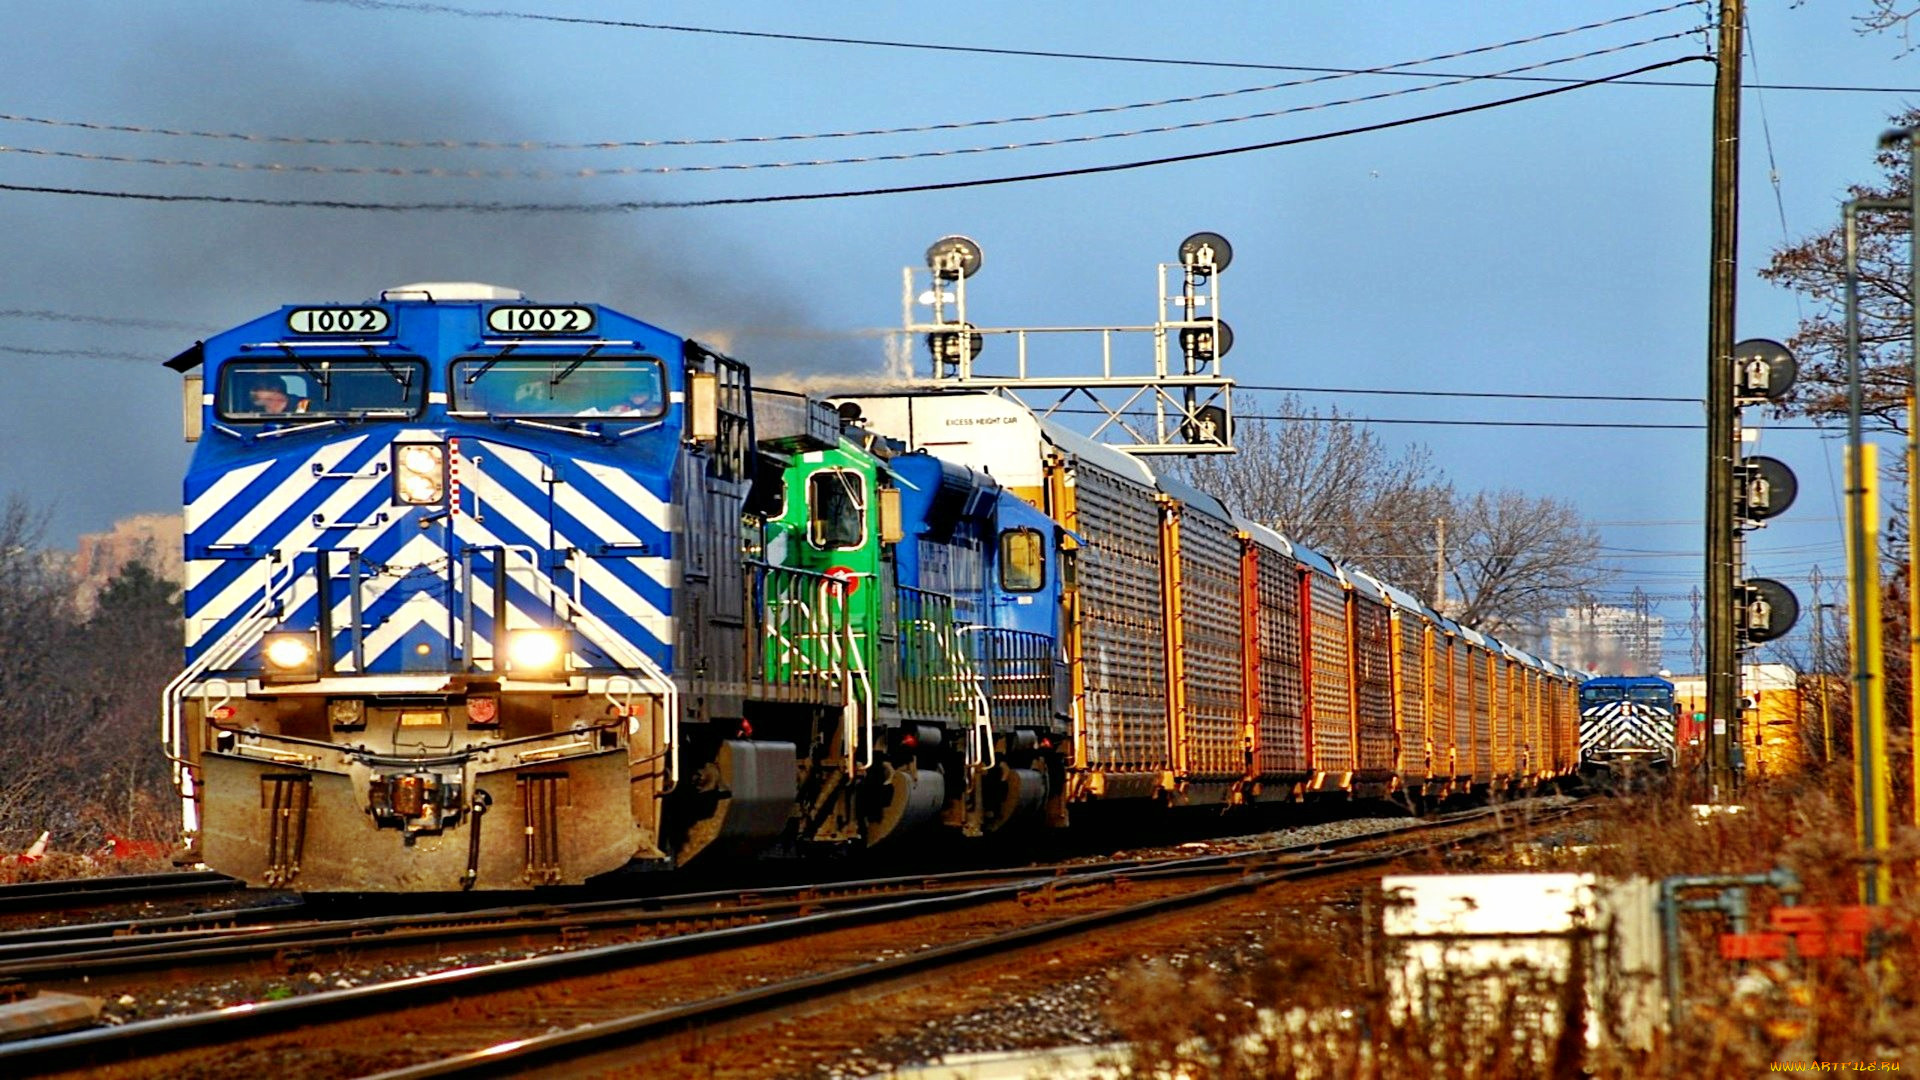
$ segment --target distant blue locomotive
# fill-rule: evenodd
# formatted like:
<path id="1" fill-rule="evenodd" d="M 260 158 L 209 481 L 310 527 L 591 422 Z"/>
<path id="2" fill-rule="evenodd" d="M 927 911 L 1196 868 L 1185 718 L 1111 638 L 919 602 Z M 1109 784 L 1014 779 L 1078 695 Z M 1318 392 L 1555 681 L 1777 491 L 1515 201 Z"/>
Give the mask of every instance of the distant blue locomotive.
<path id="1" fill-rule="evenodd" d="M 1582 683 L 1579 691 L 1581 764 L 1589 772 L 1639 768 L 1665 770 L 1675 764 L 1677 719 L 1674 683 L 1656 676 L 1608 676 L 1591 678 Z"/>

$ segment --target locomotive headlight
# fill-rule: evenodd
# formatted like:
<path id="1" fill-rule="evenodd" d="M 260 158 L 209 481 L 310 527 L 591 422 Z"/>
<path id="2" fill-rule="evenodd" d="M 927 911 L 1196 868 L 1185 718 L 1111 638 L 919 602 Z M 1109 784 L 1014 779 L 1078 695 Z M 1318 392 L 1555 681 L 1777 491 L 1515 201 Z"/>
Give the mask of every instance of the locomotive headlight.
<path id="1" fill-rule="evenodd" d="M 315 665 L 317 651 L 314 637 L 311 633 L 293 632 L 268 633 L 263 640 L 263 655 L 267 665 L 275 674 L 284 675 L 313 674 L 317 672 Z"/>
<path id="2" fill-rule="evenodd" d="M 552 677 L 559 671 L 565 658 L 566 640 L 563 632 L 552 630 L 523 630 L 513 632 L 508 636 L 507 654 L 509 671 L 518 676 L 534 678 Z"/>
<path id="3" fill-rule="evenodd" d="M 402 444 L 395 447 L 395 494 L 398 502 L 410 505 L 434 505 L 442 501 L 446 493 L 445 450 L 441 444 Z"/>

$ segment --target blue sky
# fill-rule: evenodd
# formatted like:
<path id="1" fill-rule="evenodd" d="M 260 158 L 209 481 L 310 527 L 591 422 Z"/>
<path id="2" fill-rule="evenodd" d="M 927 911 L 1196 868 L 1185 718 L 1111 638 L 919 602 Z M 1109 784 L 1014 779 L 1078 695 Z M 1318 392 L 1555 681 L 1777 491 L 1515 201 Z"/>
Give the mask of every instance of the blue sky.
<path id="1" fill-rule="evenodd" d="M 409 280 L 480 279 L 521 287 L 538 299 L 606 301 L 672 329 L 721 337 L 750 363 L 807 370 L 878 371 L 881 329 L 899 325 L 900 270 L 944 232 L 971 234 L 988 254 L 972 293 L 975 321 L 999 325 L 1151 322 L 1154 268 L 1193 230 L 1222 232 L 1236 249 L 1222 288 L 1237 342 L 1227 370 L 1245 383 L 1348 388 L 1697 396 L 1704 393 L 1711 65 L 1693 62 L 1649 75 L 1700 87 L 1596 86 L 1510 106 L 1264 151 L 1100 175 L 936 192 L 759 205 L 560 214 L 388 213 L 0 192 L 0 380 L 0 490 L 48 507 L 57 544 L 134 512 L 175 508 L 187 449 L 179 440 L 177 378 L 157 363 L 202 335 L 288 302 L 354 301 Z M 0 113 L 48 120 L 284 137 L 551 143 L 734 138 L 949 124 L 1149 102 L 1302 80 L 1304 72 L 925 51 L 575 24 L 313 0 L 15 3 L 0 48 Z M 1491 80 L 1407 92 L 1442 80 L 1373 75 L 1081 117 L 857 138 L 614 150 L 388 148 L 187 137 L 0 120 L 0 184 L 158 194 L 385 203 L 686 201 L 912 185 L 1095 166 L 1337 132 L 1531 93 L 1554 84 Z M 1589 79 L 1706 51 L 1700 3 L 1573 34 L 1558 31 L 1647 12 L 1658 0 L 1442 3 L 1035 4 L 497 3 L 474 8 L 781 33 L 1305 67 L 1371 68 L 1555 34 L 1414 69 L 1480 75 L 1611 49 L 1531 74 Z M 1756 0 L 1749 82 L 1917 88 L 1911 94 L 1749 90 L 1745 98 L 1739 336 L 1790 336 L 1801 308 L 1752 273 L 1783 240 L 1831 226 L 1847 183 L 1864 178 L 1886 116 L 1920 94 L 1920 58 L 1901 58 L 1899 38 L 1854 33 L 1862 3 Z M 1622 579 L 1663 598 L 1672 666 L 1687 667 L 1686 592 L 1700 577 L 1703 431 L 1380 425 L 1387 442 L 1422 441 L 1463 489 L 1507 487 L 1573 500 L 1599 526 Z M 1800 584 L 1811 566 L 1842 576 L 1833 442 L 1782 430 L 1762 442 L 1801 474 L 1800 504 L 1751 543 L 1754 571 Z M 1307 403 L 1380 419 L 1700 422 L 1697 405 L 1362 396 L 1307 394 Z M 952 151 L 1174 125 L 1188 130 L 899 161 L 700 172 L 699 167 Z M 106 161 L 23 151 L 206 163 L 198 166 Z M 556 174 L 532 179 L 449 175 L 464 171 Z M 1243 393 L 1243 413 L 1272 403 Z"/>

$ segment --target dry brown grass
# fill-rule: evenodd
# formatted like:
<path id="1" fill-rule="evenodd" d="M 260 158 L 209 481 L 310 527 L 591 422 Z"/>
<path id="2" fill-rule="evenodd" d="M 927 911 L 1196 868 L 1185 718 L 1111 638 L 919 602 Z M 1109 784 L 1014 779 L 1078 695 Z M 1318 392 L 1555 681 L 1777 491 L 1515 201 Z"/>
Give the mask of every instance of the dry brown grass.
<path id="1" fill-rule="evenodd" d="M 1600 1002 L 1601 1045 L 1584 1047 L 1585 994 L 1539 972 L 1509 971 L 1491 996 L 1485 979 L 1440 980 L 1423 1018 L 1393 1004 L 1383 973 L 1399 962 L 1379 933 L 1378 893 L 1357 906 L 1288 911 L 1276 918 L 1260 952 L 1142 966 L 1121 981 L 1111 1020 L 1138 1046 L 1136 1075 L 1502 1080 L 1535 1076 L 1676 1077 L 1761 1075 L 1776 1061 L 1893 1062 L 1920 1071 L 1920 893 L 1920 845 L 1911 826 L 1895 832 L 1896 897 L 1875 959 L 1835 958 L 1744 965 L 1719 958 L 1719 936 L 1728 926 L 1718 911 L 1685 914 L 1682 1021 L 1644 1050 L 1628 1050 L 1608 1019 L 1611 1002 Z M 1763 873 L 1780 866 L 1793 870 L 1803 884 L 1803 904 L 1856 903 L 1861 862 L 1855 842 L 1849 778 L 1844 762 L 1828 772 L 1748 789 L 1744 811 L 1701 818 L 1681 792 L 1607 801 L 1598 814 L 1517 860 L 1546 871 L 1588 871 L 1611 877 Z M 1781 897 L 1757 888 L 1750 897 L 1756 923 Z"/>

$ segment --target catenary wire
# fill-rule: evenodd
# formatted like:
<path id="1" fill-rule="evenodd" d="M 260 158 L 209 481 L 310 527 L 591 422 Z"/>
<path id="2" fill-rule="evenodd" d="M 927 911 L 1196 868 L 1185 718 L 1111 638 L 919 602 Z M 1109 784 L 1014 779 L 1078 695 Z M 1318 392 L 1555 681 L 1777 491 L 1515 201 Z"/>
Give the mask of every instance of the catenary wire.
<path id="1" fill-rule="evenodd" d="M 1068 146 L 1197 130 L 1380 101 L 1469 84 L 1491 76 L 1469 76 L 1449 81 L 1225 117 L 1216 117 L 1143 128 L 993 144 L 802 160 L 572 168 L 505 169 L 380 166 L 347 166 L 289 162 L 243 162 L 128 155 L 0 144 L 0 153 L 102 163 L 176 167 L 265 173 L 272 175 L 331 175 L 412 178 L 545 181 L 691 173 L 736 172 L 905 162 Z M 1510 70 L 1531 70 L 1584 60 L 1687 36 L 1679 33 L 1528 65 Z"/>
<path id="2" fill-rule="evenodd" d="M 0 190 L 30 193 L 168 203 L 188 203 L 385 212 L 414 212 L 620 214 L 657 209 L 679 209 L 815 201 L 956 190 L 1105 174 L 1237 155 L 1392 129 L 1514 105 L 1603 84 L 1642 73 L 1710 59 L 1704 56 L 1688 55 L 1609 75 L 1502 99 L 1349 128 L 1232 147 L 1123 162 L 1012 175 L 860 189 L 683 200 L 634 200 L 596 203 L 418 202 L 404 203 L 146 192 L 0 182 Z"/>

